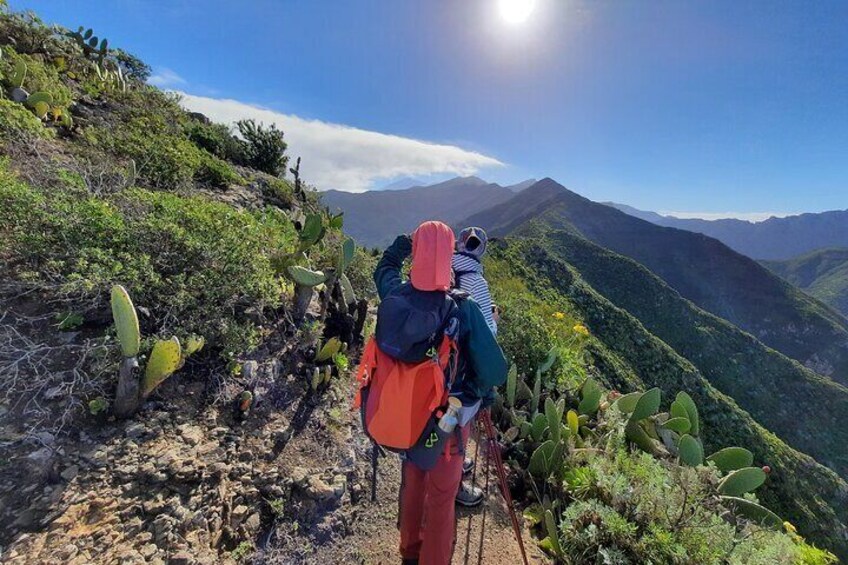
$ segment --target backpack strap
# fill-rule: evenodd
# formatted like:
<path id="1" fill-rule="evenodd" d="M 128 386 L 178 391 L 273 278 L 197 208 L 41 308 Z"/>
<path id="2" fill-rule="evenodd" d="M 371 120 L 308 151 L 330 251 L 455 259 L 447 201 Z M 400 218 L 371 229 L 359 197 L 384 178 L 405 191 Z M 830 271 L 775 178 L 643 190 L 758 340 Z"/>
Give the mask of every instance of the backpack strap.
<path id="1" fill-rule="evenodd" d="M 353 409 L 360 408 L 362 403 L 362 391 L 370 385 L 371 376 L 373 371 L 376 367 L 377 361 L 377 346 L 375 338 L 372 336 L 367 343 L 362 356 L 356 376 L 356 380 L 359 385 L 354 400 Z"/>

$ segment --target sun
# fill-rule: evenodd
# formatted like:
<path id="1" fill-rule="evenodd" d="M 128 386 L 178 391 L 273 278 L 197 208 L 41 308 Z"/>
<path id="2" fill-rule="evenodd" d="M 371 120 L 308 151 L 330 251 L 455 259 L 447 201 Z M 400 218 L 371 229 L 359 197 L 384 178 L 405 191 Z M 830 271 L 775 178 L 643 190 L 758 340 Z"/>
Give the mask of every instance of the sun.
<path id="1" fill-rule="evenodd" d="M 534 0 L 498 0 L 498 7 L 500 14 L 504 21 L 510 24 L 519 24 L 525 22 L 534 10 L 536 1 Z"/>

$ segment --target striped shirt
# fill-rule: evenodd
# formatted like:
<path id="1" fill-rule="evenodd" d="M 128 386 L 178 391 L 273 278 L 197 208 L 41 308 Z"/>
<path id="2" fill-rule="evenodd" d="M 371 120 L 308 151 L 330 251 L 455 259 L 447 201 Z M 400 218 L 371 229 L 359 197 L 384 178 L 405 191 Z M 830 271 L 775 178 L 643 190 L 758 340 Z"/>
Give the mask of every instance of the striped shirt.
<path id="1" fill-rule="evenodd" d="M 455 252 L 452 259 L 452 266 L 455 278 L 455 285 L 462 290 L 469 293 L 471 297 L 480 307 L 487 323 L 493 333 L 497 335 L 497 324 L 492 313 L 492 301 L 488 283 L 483 275 L 483 266 L 476 258 Z"/>

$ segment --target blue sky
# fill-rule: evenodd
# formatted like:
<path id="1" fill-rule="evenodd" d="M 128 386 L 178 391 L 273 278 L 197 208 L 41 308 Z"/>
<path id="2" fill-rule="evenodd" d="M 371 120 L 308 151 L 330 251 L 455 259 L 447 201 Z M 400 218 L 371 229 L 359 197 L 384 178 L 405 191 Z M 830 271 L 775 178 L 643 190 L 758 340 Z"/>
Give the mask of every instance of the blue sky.
<path id="1" fill-rule="evenodd" d="M 428 179 L 471 173 L 502 183 L 549 176 L 592 199 L 621 201 L 644 209 L 713 213 L 790 212 L 848 209 L 848 2 L 610 1 L 536 0 L 534 10 L 523 24 L 506 23 L 495 0 L 188 1 L 92 0 L 10 0 L 14 9 L 32 8 L 47 21 L 73 27 L 85 25 L 152 64 L 159 84 L 191 94 L 196 105 L 224 119 L 262 107 L 271 120 L 279 113 L 294 154 L 304 154 L 304 169 L 321 187 L 360 190 L 406 176 Z"/>

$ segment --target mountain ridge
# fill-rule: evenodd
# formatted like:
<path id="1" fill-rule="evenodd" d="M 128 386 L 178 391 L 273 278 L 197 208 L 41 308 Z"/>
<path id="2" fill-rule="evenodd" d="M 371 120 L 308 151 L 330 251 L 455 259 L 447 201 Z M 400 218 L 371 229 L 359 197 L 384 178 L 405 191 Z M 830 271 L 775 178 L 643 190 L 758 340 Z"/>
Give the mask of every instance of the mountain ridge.
<path id="1" fill-rule="evenodd" d="M 530 220 L 539 220 L 552 229 L 559 229 L 578 234 L 593 242 L 643 264 L 686 298 L 705 310 L 730 321 L 770 346 L 814 369 L 843 383 L 848 382 L 848 320 L 825 305 L 808 296 L 751 259 L 732 250 L 717 240 L 704 235 L 652 224 L 586 198 L 567 189 L 552 179 L 546 178 L 509 200 L 467 218 L 464 222 L 483 226 L 494 236 L 508 235 Z"/>
<path id="2" fill-rule="evenodd" d="M 786 260 L 817 249 L 835 247 L 848 247 L 848 210 L 835 210 L 816 213 L 805 213 L 781 217 L 774 216 L 759 222 L 753 222 L 731 218 L 712 220 L 693 218 L 678 218 L 638 209 L 628 205 L 607 201 L 605 204 L 635 217 L 666 227 L 672 227 L 705 234 L 721 241 L 733 249 L 752 258 L 764 260 Z"/>

